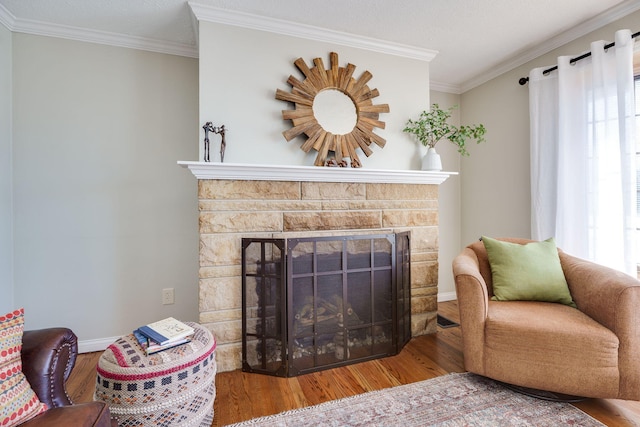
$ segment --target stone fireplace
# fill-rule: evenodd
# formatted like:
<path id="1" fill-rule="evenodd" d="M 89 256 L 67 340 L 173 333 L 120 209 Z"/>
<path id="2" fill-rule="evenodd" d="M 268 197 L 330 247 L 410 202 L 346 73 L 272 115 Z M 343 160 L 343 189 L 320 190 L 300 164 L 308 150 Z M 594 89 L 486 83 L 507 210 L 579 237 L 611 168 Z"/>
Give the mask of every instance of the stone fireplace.
<path id="1" fill-rule="evenodd" d="M 390 233 L 411 232 L 411 334 L 415 336 L 436 332 L 438 265 L 438 187 L 451 173 L 437 172 L 253 165 L 192 162 L 178 162 L 181 166 L 189 168 L 198 180 L 200 247 L 199 290 L 199 322 L 209 328 L 218 340 L 217 357 L 220 372 L 242 368 L 242 238 L 294 238 L 341 234 Z"/>

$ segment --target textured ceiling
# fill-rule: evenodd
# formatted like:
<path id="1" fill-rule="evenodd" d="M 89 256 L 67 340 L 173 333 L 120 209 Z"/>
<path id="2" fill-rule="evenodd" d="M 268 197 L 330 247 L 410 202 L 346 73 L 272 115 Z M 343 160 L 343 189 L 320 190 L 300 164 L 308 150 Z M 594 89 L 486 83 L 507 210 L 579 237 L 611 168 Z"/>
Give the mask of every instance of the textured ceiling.
<path id="1" fill-rule="evenodd" d="M 612 8 L 627 13 L 640 8 L 640 1 L 636 0 L 319 0 L 194 0 L 199 4 L 260 15 L 432 50 L 440 52 L 430 64 L 431 81 L 437 84 L 455 87 L 467 87 L 490 69 L 505 63 L 578 26 L 590 24 L 590 31 L 608 22 L 598 22 L 598 17 Z M 128 36 L 192 46 L 196 44 L 191 12 L 186 0 L 0 0 L 0 4 L 10 16 L 21 23 L 36 24 L 44 23 L 80 29 L 88 29 Z"/>

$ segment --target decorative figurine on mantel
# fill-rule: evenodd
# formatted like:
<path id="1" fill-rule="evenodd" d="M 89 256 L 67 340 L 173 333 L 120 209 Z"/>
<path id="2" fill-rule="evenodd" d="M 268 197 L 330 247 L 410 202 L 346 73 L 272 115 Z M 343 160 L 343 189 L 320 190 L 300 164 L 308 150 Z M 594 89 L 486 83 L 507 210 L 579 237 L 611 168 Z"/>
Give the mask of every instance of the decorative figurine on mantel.
<path id="1" fill-rule="evenodd" d="M 342 160 L 338 161 L 334 158 L 332 157 L 326 161 L 325 166 L 330 167 L 349 167 L 348 157 L 344 157 Z M 360 168 L 361 166 L 359 159 L 353 159 L 350 164 L 352 168 Z"/>
<path id="2" fill-rule="evenodd" d="M 209 132 L 216 134 L 221 134 L 221 139 L 220 154 L 221 164 L 224 160 L 224 155 L 226 147 L 225 134 L 226 130 L 224 125 L 218 127 L 214 127 L 211 122 L 206 122 L 203 128 L 205 132 L 204 145 L 204 162 L 210 162 L 209 150 L 210 144 L 209 136 Z"/>

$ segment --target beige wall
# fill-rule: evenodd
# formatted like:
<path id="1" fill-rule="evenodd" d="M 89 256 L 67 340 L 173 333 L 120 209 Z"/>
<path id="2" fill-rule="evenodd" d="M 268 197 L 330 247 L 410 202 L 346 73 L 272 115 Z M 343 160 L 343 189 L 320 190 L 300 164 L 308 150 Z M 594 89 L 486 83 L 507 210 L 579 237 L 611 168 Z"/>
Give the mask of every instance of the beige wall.
<path id="1" fill-rule="evenodd" d="M 82 341 L 119 336 L 142 324 L 168 316 L 197 320 L 198 226 L 196 179 L 176 164 L 176 160 L 196 158 L 198 78 L 197 60 L 188 58 L 47 37 L 13 33 L 13 111 L 14 279 L 15 305 L 25 307 L 27 329 L 58 325 L 71 327 Z M 175 288 L 175 305 L 161 305 L 162 288 Z"/>
<path id="2" fill-rule="evenodd" d="M 12 250 L 12 218 L 11 159 L 11 104 L 12 100 L 11 89 L 12 63 L 11 59 L 12 49 L 12 33 L 0 24 L 0 296 L 0 315 L 13 309 L 13 273 Z"/>
<path id="3" fill-rule="evenodd" d="M 467 92 L 462 95 L 462 123 L 484 123 L 487 128 L 487 142 L 481 146 L 472 147 L 471 156 L 462 160 L 461 171 L 461 196 L 462 200 L 461 221 L 461 246 L 468 244 L 484 234 L 494 236 L 530 237 L 530 191 L 528 86 L 520 86 L 517 79 L 527 75 L 532 68 L 556 65 L 559 54 L 575 56 L 589 49 L 592 41 L 603 39 L 611 41 L 616 30 L 627 28 L 634 32 L 639 30 L 640 12 L 636 12 L 546 54 Z"/>
<path id="4" fill-rule="evenodd" d="M 450 144 L 438 145 L 445 169 L 462 173 L 440 186 L 439 287 L 441 295 L 454 292 L 449 263 L 462 247 L 482 234 L 529 237 L 528 90 L 516 81 L 535 66 L 555 64 L 558 53 L 579 54 L 596 38 L 611 38 L 616 29 L 627 28 L 637 32 L 640 13 L 636 13 L 458 96 L 428 91 L 428 65 L 414 61 L 293 38 L 205 25 L 214 37 L 207 49 L 216 48 L 199 66 L 214 77 L 204 91 L 202 117 L 198 112 L 199 60 L 10 32 L 0 25 L 0 163 L 0 203 L 0 291 L 4 297 L 14 292 L 13 303 L 26 306 L 28 328 L 60 324 L 74 328 L 83 341 L 121 335 L 146 320 L 172 314 L 193 321 L 197 315 L 197 278 L 198 270 L 197 203 L 195 179 L 174 162 L 197 159 L 202 137 L 197 131 L 205 119 L 229 126 L 227 160 L 311 165 L 314 155 L 307 159 L 296 142 L 286 143 L 280 133 L 288 127 L 279 114 L 288 105 L 273 98 L 276 88 L 287 89 L 286 77 L 297 72 L 291 62 L 301 56 L 308 62 L 335 49 L 343 62 L 355 63 L 357 75 L 366 69 L 373 73 L 372 87 L 380 88 L 379 103 L 390 103 L 391 113 L 382 115 L 388 129 L 377 132 L 389 141 L 383 150 L 375 149 L 365 168 L 419 169 L 420 148 L 400 131 L 405 122 L 433 102 L 461 105 L 460 120 L 464 123 L 484 123 L 488 129 L 486 144 L 470 147 L 471 157 L 461 159 Z M 166 286 L 176 288 L 176 305 L 160 306 L 160 290 Z"/>

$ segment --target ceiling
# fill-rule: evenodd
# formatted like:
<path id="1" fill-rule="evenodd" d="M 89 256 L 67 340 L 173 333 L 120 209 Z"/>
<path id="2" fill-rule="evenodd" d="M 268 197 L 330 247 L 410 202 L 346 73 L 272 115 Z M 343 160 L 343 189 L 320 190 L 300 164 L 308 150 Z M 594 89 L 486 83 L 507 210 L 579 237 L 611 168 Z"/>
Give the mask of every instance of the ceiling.
<path id="1" fill-rule="evenodd" d="M 460 93 L 525 62 L 634 11 L 640 9 L 640 0 L 300 0 L 193 0 L 196 4 L 227 10 L 248 13 L 381 40 L 439 52 L 430 64 L 431 88 Z M 186 0 L 0 0 L 0 22 L 13 31 L 57 36 L 120 45 L 145 46 L 152 50 L 196 56 L 197 52 L 192 12 Z"/>

